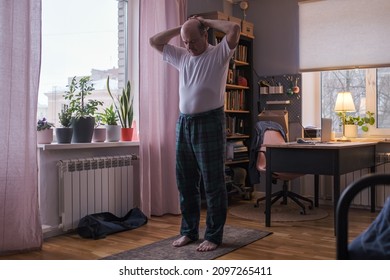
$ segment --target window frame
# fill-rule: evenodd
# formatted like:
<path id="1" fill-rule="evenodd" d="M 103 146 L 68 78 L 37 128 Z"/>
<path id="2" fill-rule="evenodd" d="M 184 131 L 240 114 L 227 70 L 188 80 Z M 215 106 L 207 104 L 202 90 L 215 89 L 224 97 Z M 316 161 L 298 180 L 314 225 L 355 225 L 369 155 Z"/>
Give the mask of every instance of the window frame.
<path id="1" fill-rule="evenodd" d="M 312 126 L 321 127 L 322 108 L 321 77 L 321 72 L 306 72 L 302 74 L 302 126 Z M 366 111 L 374 112 L 376 121 L 377 121 L 377 94 L 376 90 L 377 84 L 377 68 L 366 69 Z M 378 128 L 377 123 L 369 128 L 368 132 L 364 134 L 364 137 L 381 138 L 390 136 L 390 128 Z M 363 135 L 359 135 L 361 138 Z"/>
<path id="2" fill-rule="evenodd" d="M 123 68 L 122 72 L 118 74 L 119 84 L 119 91 L 122 87 L 122 82 L 124 86 L 128 79 L 131 82 L 134 106 L 134 121 L 138 124 L 139 116 L 139 54 L 139 4 L 139 0 L 134 0 L 130 1 L 124 0 L 112 0 L 118 6 L 118 24 L 126 23 L 124 27 L 124 34 L 117 37 L 118 41 L 118 67 Z M 40 103 L 37 104 L 38 108 L 38 113 L 37 118 L 45 117 L 58 124 L 58 113 L 64 102 L 59 95 L 59 100 L 55 95 L 53 100 L 48 102 L 50 103 L 46 106 L 41 107 Z M 112 102 L 107 93 L 107 97 L 103 97 L 105 104 L 98 110 L 101 111 L 106 107 L 110 106 Z M 96 94 L 101 95 L 104 89 L 96 91 L 90 98 L 96 99 Z M 48 116 L 48 110 L 49 106 L 52 106 L 51 112 L 52 110 L 51 116 Z M 45 92 L 44 95 L 53 94 L 57 94 L 55 92 Z M 137 128 L 137 136 L 138 134 L 138 126 Z"/>

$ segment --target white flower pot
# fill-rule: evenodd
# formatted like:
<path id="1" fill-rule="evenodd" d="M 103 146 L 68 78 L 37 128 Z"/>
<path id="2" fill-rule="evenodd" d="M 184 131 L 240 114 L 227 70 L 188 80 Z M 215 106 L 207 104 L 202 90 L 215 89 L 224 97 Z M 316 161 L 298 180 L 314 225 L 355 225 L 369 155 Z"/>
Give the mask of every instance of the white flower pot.
<path id="1" fill-rule="evenodd" d="M 51 144 L 51 143 L 53 140 L 53 129 L 44 129 L 46 130 L 37 131 L 37 143 L 40 144 Z"/>
<path id="2" fill-rule="evenodd" d="M 117 125 L 105 125 L 106 129 L 106 138 L 107 142 L 119 142 L 121 133 L 121 126 Z"/>
<path id="3" fill-rule="evenodd" d="M 345 136 L 348 138 L 354 138 L 358 137 L 358 126 L 356 125 L 345 125 Z"/>

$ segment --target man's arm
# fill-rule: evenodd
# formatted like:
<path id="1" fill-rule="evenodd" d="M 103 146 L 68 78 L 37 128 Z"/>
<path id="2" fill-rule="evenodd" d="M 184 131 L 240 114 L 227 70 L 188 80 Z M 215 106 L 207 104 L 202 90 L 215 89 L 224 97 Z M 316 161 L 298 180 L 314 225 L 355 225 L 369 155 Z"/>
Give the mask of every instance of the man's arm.
<path id="1" fill-rule="evenodd" d="M 179 27 L 174 28 L 158 33 L 150 38 L 149 41 L 150 45 L 157 50 L 162 53 L 164 47 L 171 39 L 180 34 L 181 26 L 177 26 Z"/>
<path id="2" fill-rule="evenodd" d="M 226 38 L 230 49 L 234 49 L 237 45 L 239 41 L 240 35 L 241 30 L 239 25 L 238 24 L 231 21 L 221 20 L 203 19 L 205 18 L 199 17 L 194 17 L 197 19 L 206 27 L 212 28 L 220 31 L 226 34 Z"/>

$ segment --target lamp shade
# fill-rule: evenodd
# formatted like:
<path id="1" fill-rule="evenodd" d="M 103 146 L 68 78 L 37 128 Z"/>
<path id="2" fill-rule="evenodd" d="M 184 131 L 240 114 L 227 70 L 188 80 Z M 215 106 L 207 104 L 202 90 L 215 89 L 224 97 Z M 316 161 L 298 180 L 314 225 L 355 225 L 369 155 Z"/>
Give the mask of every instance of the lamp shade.
<path id="1" fill-rule="evenodd" d="M 355 112 L 355 106 L 353 101 L 351 92 L 339 92 L 337 96 L 336 102 L 334 110 L 336 112 Z"/>

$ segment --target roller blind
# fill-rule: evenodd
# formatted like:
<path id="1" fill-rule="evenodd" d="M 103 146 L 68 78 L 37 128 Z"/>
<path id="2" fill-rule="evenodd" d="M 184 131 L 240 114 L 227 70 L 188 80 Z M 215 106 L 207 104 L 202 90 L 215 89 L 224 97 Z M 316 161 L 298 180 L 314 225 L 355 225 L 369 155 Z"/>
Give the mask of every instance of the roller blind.
<path id="1" fill-rule="evenodd" d="M 381 67 L 390 66 L 390 0 L 318 0 L 316 1 L 303 1 L 299 2 L 299 56 L 300 70 L 303 72 L 327 70 L 357 68 Z"/>

